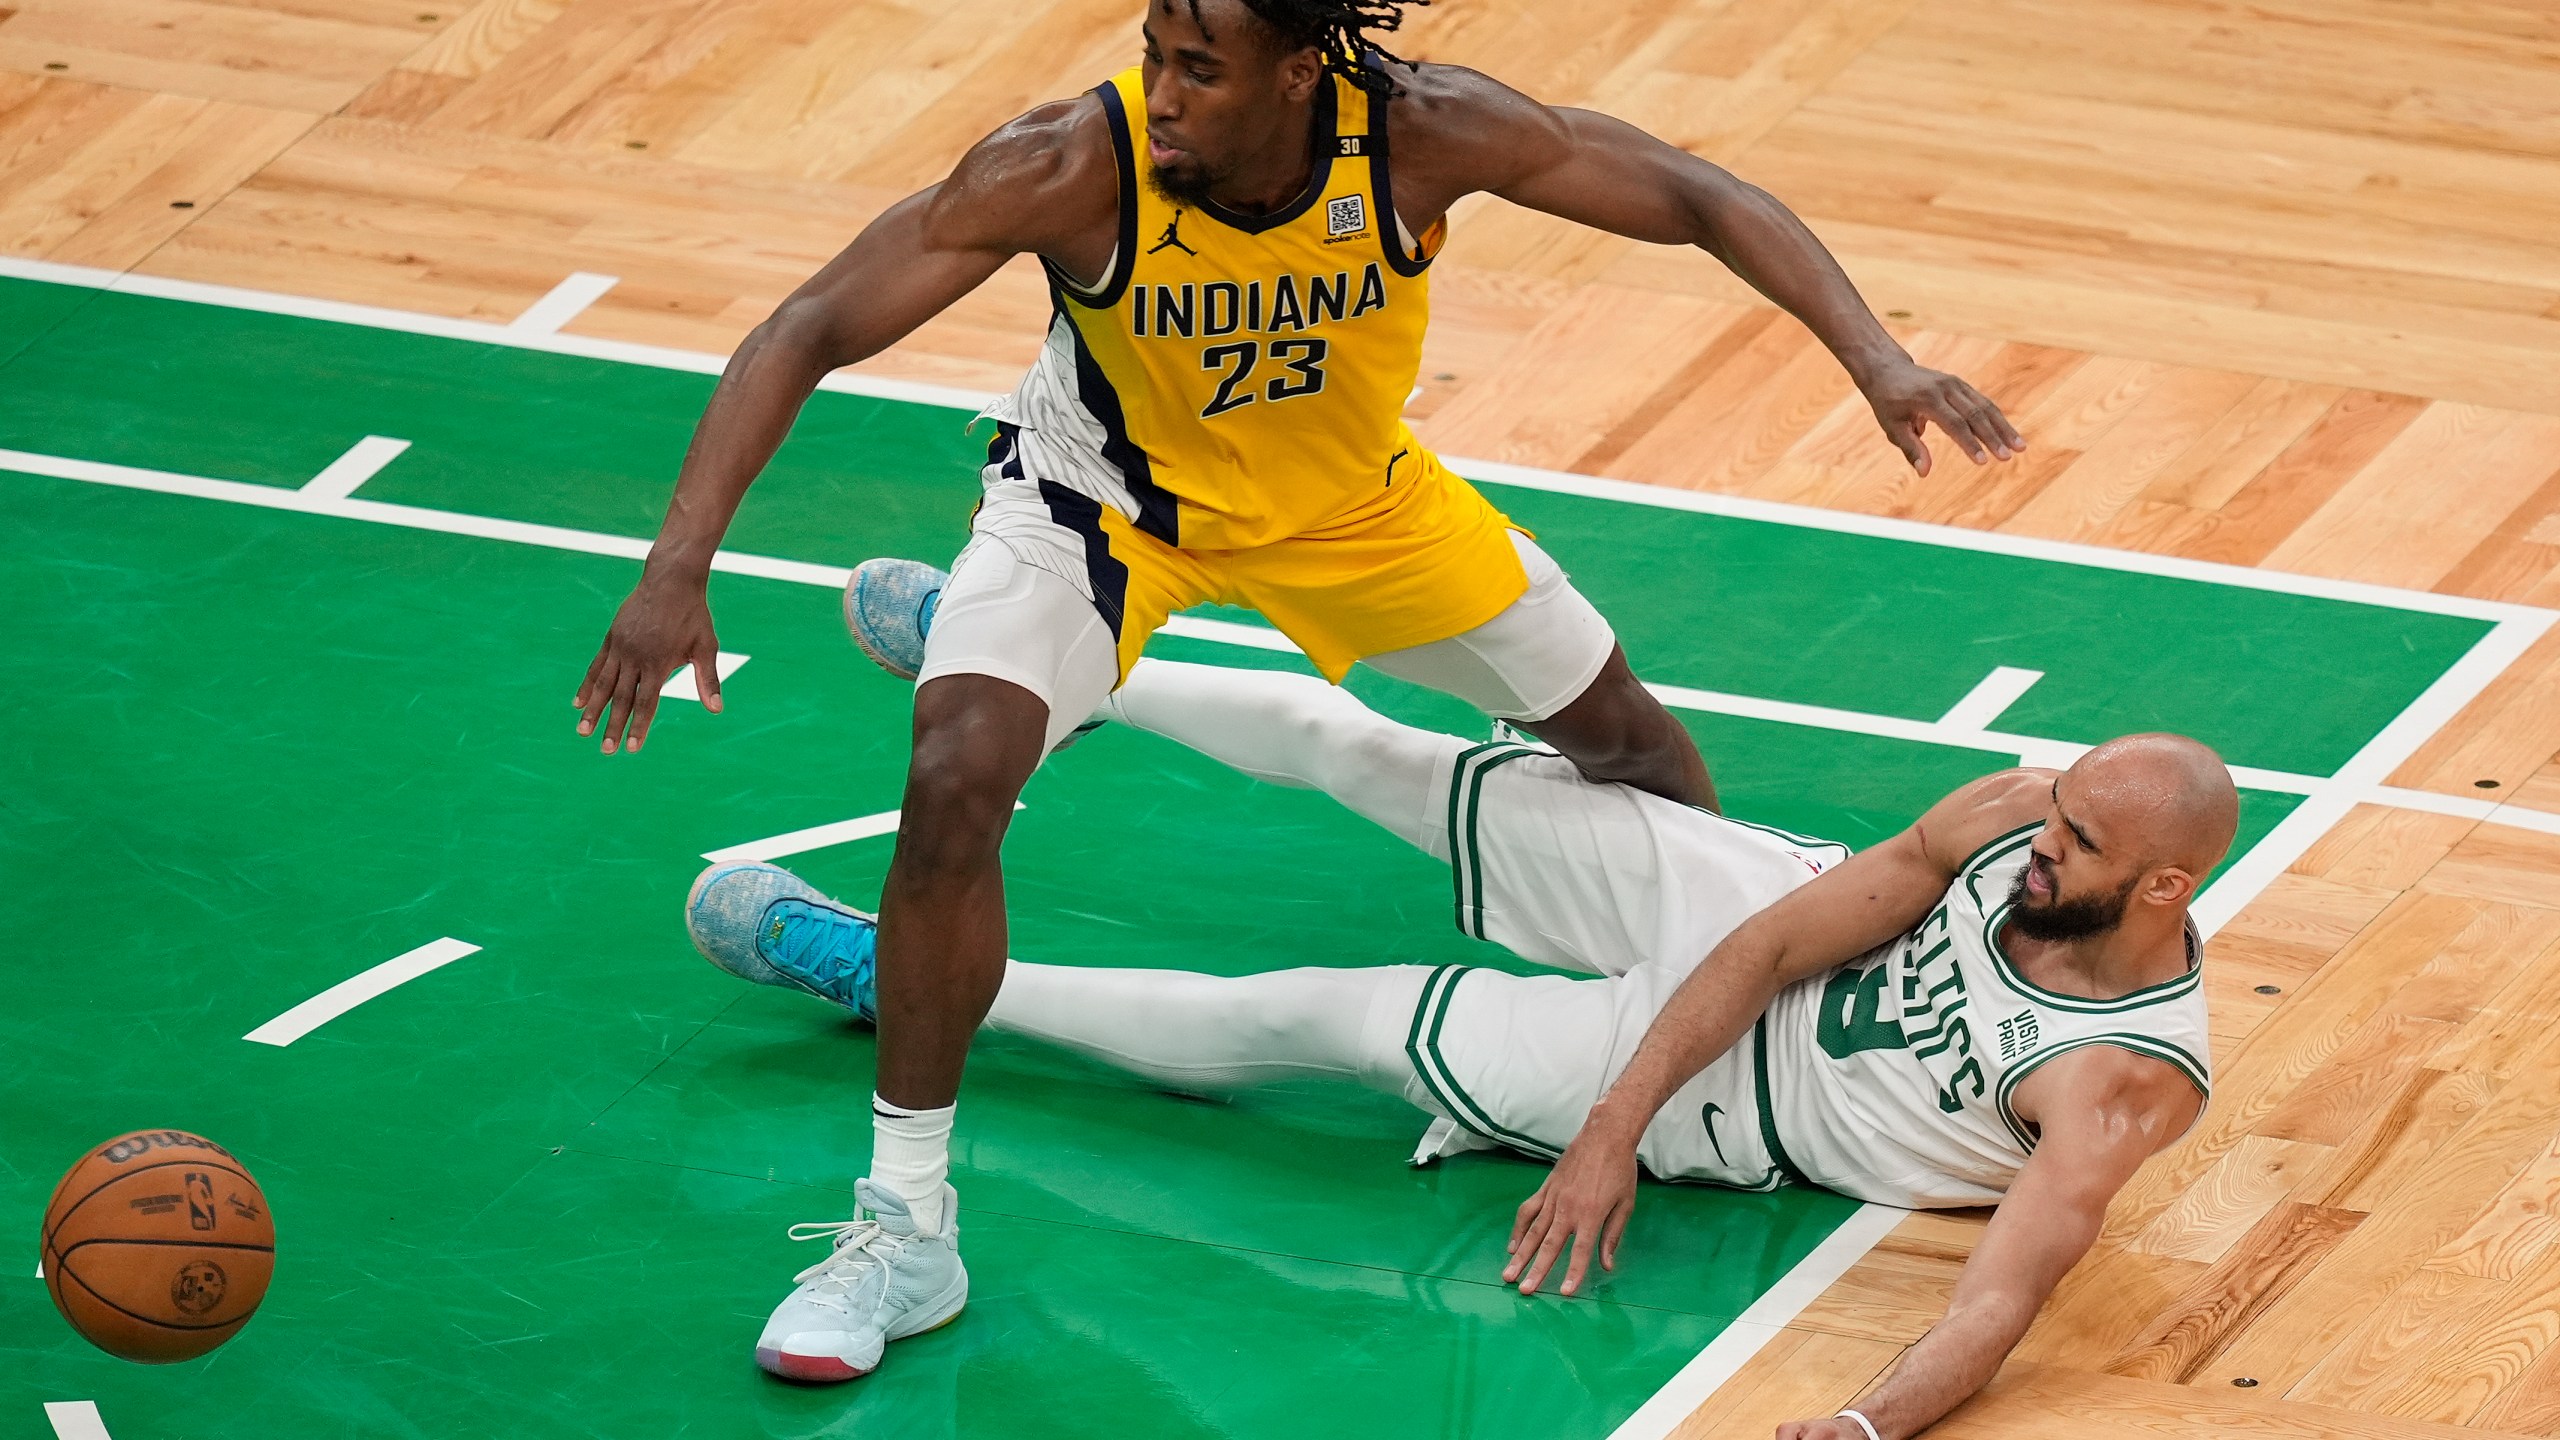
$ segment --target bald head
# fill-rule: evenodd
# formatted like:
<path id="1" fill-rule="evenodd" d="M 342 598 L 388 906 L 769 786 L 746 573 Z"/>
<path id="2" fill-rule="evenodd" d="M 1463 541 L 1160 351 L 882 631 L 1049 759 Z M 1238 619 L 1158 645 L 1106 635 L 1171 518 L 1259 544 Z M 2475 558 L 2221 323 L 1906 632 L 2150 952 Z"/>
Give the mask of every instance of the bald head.
<path id="1" fill-rule="evenodd" d="M 2103 838 L 2098 843 L 2136 859 L 2145 868 L 2172 864 L 2201 881 L 2225 855 L 2235 835 L 2239 810 L 2238 796 L 2225 763 L 2211 748 L 2184 736 L 2154 732 L 2119 738 L 2093 748 L 2068 770 L 2060 790 L 2066 815 Z"/>

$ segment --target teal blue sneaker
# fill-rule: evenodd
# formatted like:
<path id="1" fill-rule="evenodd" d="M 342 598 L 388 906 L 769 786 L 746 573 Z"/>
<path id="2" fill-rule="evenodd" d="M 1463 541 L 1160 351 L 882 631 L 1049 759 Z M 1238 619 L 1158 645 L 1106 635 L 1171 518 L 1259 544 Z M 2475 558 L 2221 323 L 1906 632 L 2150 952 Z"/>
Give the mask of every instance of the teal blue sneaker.
<path id="1" fill-rule="evenodd" d="M 949 576 L 945 571 L 918 561 L 884 557 L 867 560 L 855 568 L 844 592 L 844 616 L 853 639 L 866 657 L 900 680 L 915 681 L 924 663 L 925 641 Z"/>
<path id="2" fill-rule="evenodd" d="M 791 988 L 834 1002 L 868 1022 L 876 1023 L 877 922 L 873 916 L 839 905 L 781 867 L 761 862 L 732 862 L 712 866 L 697 879 L 687 898 L 686 919 L 689 935 L 699 951 L 721 969 L 753 983 Z"/>
<path id="3" fill-rule="evenodd" d="M 925 643 L 950 574 L 922 562 L 881 556 L 857 565 L 843 595 L 847 627 L 860 650 L 888 673 L 902 680 L 915 681 L 924 663 Z M 1100 716 L 1082 722 L 1052 748 L 1051 754 L 1064 750 L 1105 723 Z"/>

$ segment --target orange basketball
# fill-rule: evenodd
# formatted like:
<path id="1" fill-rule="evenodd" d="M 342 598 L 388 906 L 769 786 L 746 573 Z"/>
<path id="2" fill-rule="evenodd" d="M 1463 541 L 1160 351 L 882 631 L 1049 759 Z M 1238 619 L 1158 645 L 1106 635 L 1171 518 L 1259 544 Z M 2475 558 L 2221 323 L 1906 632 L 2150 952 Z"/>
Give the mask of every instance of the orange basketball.
<path id="1" fill-rule="evenodd" d="M 181 1131 L 155 1130 L 130 1133 L 103 1144 L 74 1166 L 55 1191 L 43 1222 L 43 1268 L 55 1307 L 80 1334 L 110 1354 L 138 1363 L 172 1363 L 208 1353 L 236 1334 L 258 1309 L 273 1270 L 274 1228 L 263 1193 L 238 1160 L 215 1142 Z"/>

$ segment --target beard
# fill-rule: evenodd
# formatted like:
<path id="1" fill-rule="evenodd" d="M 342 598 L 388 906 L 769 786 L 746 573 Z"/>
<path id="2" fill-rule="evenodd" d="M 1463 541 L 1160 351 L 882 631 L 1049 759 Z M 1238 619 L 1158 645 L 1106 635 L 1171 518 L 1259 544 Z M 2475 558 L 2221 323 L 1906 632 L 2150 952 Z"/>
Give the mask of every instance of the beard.
<path id="1" fill-rule="evenodd" d="M 2129 880 L 2112 894 L 2093 894 L 2035 904 L 2027 887 L 2028 869 L 2022 869 L 2010 889 L 2008 918 L 2027 938 L 2046 943 L 2077 941 L 2109 933 L 2121 923 L 2139 878 Z"/>
<path id="2" fill-rule="evenodd" d="M 1222 176 L 1211 173 L 1206 166 L 1194 165 L 1177 170 L 1167 170 L 1150 162 L 1148 166 L 1148 184 L 1157 195 L 1173 205 L 1188 209 L 1201 209 L 1211 198 L 1211 191 Z"/>

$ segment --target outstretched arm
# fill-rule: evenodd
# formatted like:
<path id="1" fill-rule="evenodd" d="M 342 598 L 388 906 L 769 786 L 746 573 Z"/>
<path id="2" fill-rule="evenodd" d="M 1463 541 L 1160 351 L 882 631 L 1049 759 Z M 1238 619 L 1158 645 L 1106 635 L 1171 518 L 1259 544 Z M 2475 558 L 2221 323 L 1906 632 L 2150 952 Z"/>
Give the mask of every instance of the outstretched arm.
<path id="1" fill-rule="evenodd" d="M 1997 406 L 1960 378 L 1919 366 L 1883 328 L 1834 258 L 1801 220 L 1770 194 L 1625 122 L 1591 111 L 1542 105 L 1470 69 L 1432 65 L 1418 70 L 1397 112 L 1397 203 L 1417 229 L 1464 192 L 1487 190 L 1515 203 L 1651 244 L 1695 244 L 1807 326 L 1844 365 L 1894 444 L 1922 477 L 1931 469 L 1923 428 L 1936 423 L 1977 463 L 2009 458 L 2026 445 Z"/>
<path id="2" fill-rule="evenodd" d="M 629 750 L 641 748 L 664 680 L 680 663 L 694 663 L 706 706 L 718 710 L 715 637 L 705 597 L 711 560 L 747 490 L 786 437 L 802 407 L 827 373 L 879 353 L 973 290 L 1017 253 L 1041 252 L 1094 275 L 1106 265 L 1117 219 L 1117 173 L 1099 106 L 1071 100 L 1037 109 L 978 143 L 945 181 L 892 205 L 745 338 L 724 370 L 684 458 L 677 487 L 638 586 L 621 608 L 578 693 L 581 736 L 603 729 L 602 750 L 611 754 L 627 733 Z"/>
<path id="3" fill-rule="evenodd" d="M 2028 1328 L 2052 1290 L 2094 1242 L 2113 1196 L 2145 1160 L 2183 1133 L 2201 1106 L 2200 1094 L 2168 1064 L 2115 1049 L 2093 1048 L 2063 1055 L 2020 1086 L 2016 1106 L 2041 1118 L 2040 1143 L 2010 1188 L 1959 1277 L 1944 1318 L 1909 1349 L 1882 1382 L 1853 1405 L 1885 1440 L 1904 1440 L 1931 1425 L 1986 1384 Z M 1776 1440 L 1864 1440 L 1864 1432 L 1844 1418 L 1793 1421 L 1777 1429 Z"/>
<path id="4" fill-rule="evenodd" d="M 1980 844 L 2043 811 L 2052 773 L 2013 769 L 1970 783 L 1929 809 L 1911 828 L 1816 877 L 1738 926 L 1686 977 L 1651 1023 L 1634 1056 L 1600 1099 L 1543 1185 L 1518 1209 L 1504 1279 L 1533 1294 L 1570 1245 L 1570 1260 L 1559 1292 L 1577 1294 L 1595 1250 L 1603 1269 L 1614 1269 L 1616 1247 L 1635 1200 L 1638 1143 L 1653 1118 L 1678 1089 L 1728 1050 L 1786 986 L 1836 967 L 1904 933 L 1928 915 L 1967 856 Z"/>

